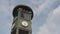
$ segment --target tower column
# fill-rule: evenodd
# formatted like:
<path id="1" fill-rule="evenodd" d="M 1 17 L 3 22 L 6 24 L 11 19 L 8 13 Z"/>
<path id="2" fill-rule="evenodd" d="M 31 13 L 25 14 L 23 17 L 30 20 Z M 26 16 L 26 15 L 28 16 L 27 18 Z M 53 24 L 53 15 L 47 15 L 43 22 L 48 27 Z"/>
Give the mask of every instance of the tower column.
<path id="1" fill-rule="evenodd" d="M 32 22 L 31 21 L 33 17 L 33 12 L 31 8 L 27 6 L 23 5 L 19 5 L 15 7 L 13 11 L 13 15 L 14 19 L 12 25 L 11 34 L 32 34 L 32 26 L 31 28 Z"/>

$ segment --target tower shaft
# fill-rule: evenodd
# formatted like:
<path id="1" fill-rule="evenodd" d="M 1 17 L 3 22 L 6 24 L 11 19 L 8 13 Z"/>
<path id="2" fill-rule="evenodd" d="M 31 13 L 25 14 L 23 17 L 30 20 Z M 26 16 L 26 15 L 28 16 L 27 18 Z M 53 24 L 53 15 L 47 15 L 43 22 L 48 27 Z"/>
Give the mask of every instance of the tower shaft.
<path id="1" fill-rule="evenodd" d="M 31 28 L 32 22 L 31 21 L 32 17 L 32 13 L 30 9 L 28 8 L 26 7 L 28 6 L 24 6 L 23 5 L 15 7 L 14 11 L 13 12 L 14 19 L 13 20 L 12 27 L 11 34 L 31 34 L 32 32 L 32 26 Z"/>

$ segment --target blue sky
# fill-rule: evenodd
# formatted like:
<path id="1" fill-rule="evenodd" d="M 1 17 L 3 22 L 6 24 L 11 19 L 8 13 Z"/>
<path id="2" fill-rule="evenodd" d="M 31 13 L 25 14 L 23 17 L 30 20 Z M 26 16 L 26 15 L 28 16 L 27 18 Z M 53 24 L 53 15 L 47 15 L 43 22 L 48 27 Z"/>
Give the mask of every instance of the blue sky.
<path id="1" fill-rule="evenodd" d="M 18 5 L 22 4 L 30 6 L 33 10 L 34 14 L 34 16 L 32 22 L 32 34 L 60 34 L 60 0 L 0 0 L 0 34 L 10 34 L 11 32 L 11 26 L 13 25 L 11 25 L 13 21 L 13 19 L 12 12 L 15 6 Z"/>

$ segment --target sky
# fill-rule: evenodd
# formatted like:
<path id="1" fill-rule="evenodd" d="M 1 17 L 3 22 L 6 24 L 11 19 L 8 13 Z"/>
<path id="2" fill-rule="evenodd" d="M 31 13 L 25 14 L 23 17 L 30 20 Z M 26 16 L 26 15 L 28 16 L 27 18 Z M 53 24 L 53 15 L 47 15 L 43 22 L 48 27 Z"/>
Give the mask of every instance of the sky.
<path id="1" fill-rule="evenodd" d="M 32 34 L 60 34 L 60 0 L 0 0 L 0 34 L 11 34 L 11 28 L 13 20 L 13 18 L 12 13 L 15 6 L 19 5 L 23 4 L 21 5 L 26 5 L 32 8 L 34 15 L 32 21 Z"/>

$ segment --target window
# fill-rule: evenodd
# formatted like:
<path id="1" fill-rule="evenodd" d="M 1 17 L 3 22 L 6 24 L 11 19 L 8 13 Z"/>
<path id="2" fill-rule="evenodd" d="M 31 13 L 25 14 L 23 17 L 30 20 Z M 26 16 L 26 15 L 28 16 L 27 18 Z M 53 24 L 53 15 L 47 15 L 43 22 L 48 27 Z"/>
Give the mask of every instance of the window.
<path id="1" fill-rule="evenodd" d="M 11 34 L 16 34 L 16 29 L 14 30 L 12 30 Z"/>
<path id="2" fill-rule="evenodd" d="M 26 31 L 19 29 L 19 34 L 28 34 L 28 31 Z"/>
<path id="3" fill-rule="evenodd" d="M 26 13 L 23 13 L 22 16 L 24 19 L 30 20 L 31 19 L 31 15 Z"/>

